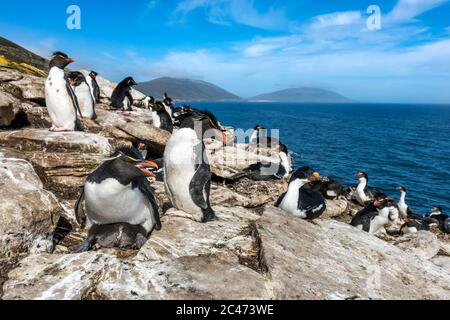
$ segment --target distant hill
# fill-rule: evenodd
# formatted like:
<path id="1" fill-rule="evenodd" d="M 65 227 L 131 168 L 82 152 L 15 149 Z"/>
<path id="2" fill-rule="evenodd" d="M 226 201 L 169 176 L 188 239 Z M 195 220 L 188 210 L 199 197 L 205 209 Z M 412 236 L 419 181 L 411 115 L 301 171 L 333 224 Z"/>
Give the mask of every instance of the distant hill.
<path id="1" fill-rule="evenodd" d="M 352 100 L 339 94 L 332 91 L 316 88 L 291 88 L 270 93 L 262 94 L 249 99 L 249 101 L 257 101 L 280 102 L 288 102 L 321 103 L 341 103 L 352 102 Z"/>
<path id="2" fill-rule="evenodd" d="M 3 56 L 10 61 L 20 64 L 20 63 L 24 63 L 32 66 L 41 70 L 48 70 L 48 62 L 47 60 L 12 42 L 0 36 L 0 56 Z"/>
<path id="3" fill-rule="evenodd" d="M 204 81 L 178 78 L 164 77 L 141 83 L 134 88 L 139 91 L 147 95 L 155 97 L 157 99 L 161 99 L 164 93 L 168 93 L 170 97 L 177 100 L 190 101 L 233 101 L 242 100 L 241 98 L 213 84 Z"/>

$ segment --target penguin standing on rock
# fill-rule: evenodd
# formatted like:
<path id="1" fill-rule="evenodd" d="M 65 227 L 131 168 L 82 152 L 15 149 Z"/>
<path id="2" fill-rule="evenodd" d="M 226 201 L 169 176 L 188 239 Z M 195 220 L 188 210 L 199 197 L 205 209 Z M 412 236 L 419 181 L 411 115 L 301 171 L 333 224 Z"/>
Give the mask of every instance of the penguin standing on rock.
<path id="1" fill-rule="evenodd" d="M 394 202 L 390 199 L 383 198 L 379 200 L 375 200 L 368 204 L 354 216 L 351 222 L 351 225 L 359 229 L 373 234 L 386 225 L 390 222 L 396 220 L 397 217 L 395 212 L 392 208 L 394 207 Z"/>
<path id="2" fill-rule="evenodd" d="M 153 123 L 154 126 L 171 133 L 173 132 L 173 124 L 171 116 L 168 114 L 166 109 L 162 103 L 158 101 L 151 106 Z"/>
<path id="3" fill-rule="evenodd" d="M 121 81 L 114 90 L 111 97 L 111 107 L 114 109 L 120 109 L 123 111 L 132 111 L 132 106 L 134 101 L 131 92 L 133 86 L 138 85 L 132 77 L 128 77 Z"/>
<path id="4" fill-rule="evenodd" d="M 167 143 L 164 154 L 164 178 L 166 193 L 174 207 L 191 215 L 194 220 L 201 222 L 206 222 L 215 219 L 215 214 L 212 208 L 209 200 L 211 179 L 211 172 L 208 160 L 204 151 L 203 135 L 209 128 L 202 125 L 202 132 L 197 132 L 187 124 L 174 133 Z M 221 132 L 216 129 L 218 137 L 222 137 Z"/>
<path id="5" fill-rule="evenodd" d="M 150 109 L 154 106 L 155 102 L 155 101 L 154 97 L 150 96 L 146 96 L 141 102 L 142 102 L 142 106 L 146 109 Z"/>
<path id="6" fill-rule="evenodd" d="M 68 73 L 68 78 L 71 86 L 73 90 L 76 95 L 80 108 L 82 115 L 87 118 L 94 120 L 98 117 L 95 112 L 95 102 L 92 96 L 90 88 L 87 82 L 85 76 L 80 72 L 76 71 Z"/>
<path id="7" fill-rule="evenodd" d="M 79 130 L 80 127 L 77 116 L 77 112 L 82 117 L 77 98 L 70 85 L 69 80 L 65 74 L 64 69 L 71 63 L 75 61 L 74 59 L 70 58 L 65 54 L 61 52 L 55 52 L 52 57 L 49 66 L 50 69 L 49 74 L 45 82 L 45 96 L 47 109 L 52 122 L 52 126 L 50 131 L 72 131 Z"/>
<path id="8" fill-rule="evenodd" d="M 146 232 L 146 237 L 153 229 L 160 230 L 161 226 L 157 203 L 147 177 L 154 177 L 152 170 L 158 167 L 154 162 L 144 160 L 139 150 L 132 148 L 121 148 L 114 153 L 111 158 L 104 163 L 88 177 L 75 207 L 76 218 L 79 224 L 93 230 L 99 230 L 103 233 L 102 229 L 92 229 L 93 226 L 101 226 L 120 223 L 125 223 L 135 226 L 141 226 Z M 84 251 L 89 250 L 96 232 L 90 232 L 88 241 L 78 249 Z M 118 230 L 135 232 L 134 228 L 118 228 Z M 136 237 L 131 234 L 130 238 Z"/>
<path id="9" fill-rule="evenodd" d="M 321 193 L 315 190 L 303 187 L 310 182 L 320 178 L 320 174 L 316 172 L 310 167 L 303 167 L 294 172 L 289 183 L 288 190 L 287 192 L 281 195 L 275 205 L 283 210 L 301 218 L 311 220 L 320 217 L 326 209 L 326 203 L 324 198 Z"/>
<path id="10" fill-rule="evenodd" d="M 173 121 L 173 114 L 174 110 L 173 101 L 168 95 L 167 93 L 164 93 L 164 97 L 163 102 L 162 102 L 167 112 Z"/>
<path id="11" fill-rule="evenodd" d="M 98 75 L 98 73 L 94 71 L 91 71 L 87 77 L 86 80 L 88 85 L 89 85 L 92 97 L 93 97 L 95 103 L 100 103 L 100 89 L 96 79 Z"/>

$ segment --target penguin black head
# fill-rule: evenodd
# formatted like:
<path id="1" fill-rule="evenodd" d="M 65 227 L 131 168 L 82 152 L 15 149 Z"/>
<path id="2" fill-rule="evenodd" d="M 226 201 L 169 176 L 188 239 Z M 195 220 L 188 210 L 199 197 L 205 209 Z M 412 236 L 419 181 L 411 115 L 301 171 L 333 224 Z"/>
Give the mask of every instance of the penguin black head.
<path id="1" fill-rule="evenodd" d="M 401 192 L 407 192 L 406 188 L 403 186 L 398 186 L 397 189 L 398 190 Z"/>
<path id="2" fill-rule="evenodd" d="M 96 78 L 98 74 L 97 72 L 93 71 L 92 70 L 89 74 L 89 75 L 92 79 L 96 79 Z"/>
<path id="3" fill-rule="evenodd" d="M 131 87 L 132 86 L 136 86 L 137 84 L 133 78 L 132 77 L 128 77 L 126 78 L 121 82 Z"/>
<path id="4" fill-rule="evenodd" d="M 301 180 L 314 180 L 320 177 L 320 175 L 319 173 L 314 171 L 312 167 L 308 166 L 306 166 L 296 170 L 291 177 L 290 181 L 288 182 L 290 183 L 298 179 Z"/>
<path id="5" fill-rule="evenodd" d="M 184 118 L 180 123 L 180 128 L 187 128 L 194 129 L 201 126 L 202 132 L 201 131 L 202 138 L 208 130 L 215 134 L 213 138 L 220 137 L 221 141 L 226 144 L 227 140 L 226 130 L 221 125 L 217 119 L 214 114 L 206 110 L 204 111 L 199 111 L 190 109 L 189 113 L 192 113 L 188 117 Z"/>
<path id="6" fill-rule="evenodd" d="M 154 104 L 155 102 L 155 98 L 153 96 L 149 96 L 149 103 Z"/>
<path id="7" fill-rule="evenodd" d="M 110 168 L 119 181 L 127 184 L 139 177 L 145 176 L 154 177 L 155 175 L 152 170 L 158 169 L 158 165 L 151 161 L 145 161 L 140 151 L 134 148 L 123 147 L 119 149 L 114 153 L 113 158 L 109 164 Z"/>
<path id="8" fill-rule="evenodd" d="M 67 54 L 58 51 L 53 53 L 49 65 L 50 69 L 54 67 L 59 67 L 57 68 L 63 69 L 69 65 L 70 63 L 75 62 L 75 60 L 71 58 L 69 58 Z"/>
<path id="9" fill-rule="evenodd" d="M 381 198 L 374 201 L 373 200 L 373 205 L 378 209 L 382 209 L 391 206 L 392 204 L 390 200 L 391 199 Z"/>
<path id="10" fill-rule="evenodd" d="M 85 81 L 85 77 L 84 76 L 81 72 L 75 71 L 68 73 L 68 77 L 70 84 L 71 85 L 75 87 L 78 86 Z"/>
<path id="11" fill-rule="evenodd" d="M 356 173 L 355 176 L 359 178 L 366 178 L 364 179 L 368 180 L 368 175 L 364 172 L 360 171 Z"/>

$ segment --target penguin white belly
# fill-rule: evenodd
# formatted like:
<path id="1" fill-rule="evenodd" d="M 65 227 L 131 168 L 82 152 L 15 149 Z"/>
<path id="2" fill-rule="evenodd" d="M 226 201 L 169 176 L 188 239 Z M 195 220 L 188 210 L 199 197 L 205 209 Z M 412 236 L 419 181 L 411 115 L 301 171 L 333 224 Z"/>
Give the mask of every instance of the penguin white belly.
<path id="1" fill-rule="evenodd" d="M 100 184 L 88 182 L 85 185 L 85 196 L 87 215 L 92 222 L 99 225 L 124 222 L 135 225 L 149 225 L 149 220 L 152 227 L 155 224 L 153 220 L 152 208 L 149 202 L 138 188 L 132 189 L 131 184 L 127 186 L 123 186 L 115 179 L 110 178 L 101 182 Z"/>
<path id="2" fill-rule="evenodd" d="M 173 120 L 172 109 L 170 108 L 171 107 L 164 104 L 164 107 L 166 111 Z"/>
<path id="3" fill-rule="evenodd" d="M 155 112 L 152 112 L 153 125 L 156 127 L 160 128 L 161 127 L 161 123 L 159 115 Z"/>
<path id="4" fill-rule="evenodd" d="M 386 218 L 381 216 L 378 216 L 374 217 L 370 224 L 370 226 L 369 233 L 372 234 L 376 233 L 378 230 L 389 222 L 388 218 Z"/>
<path id="5" fill-rule="evenodd" d="M 178 209 L 194 215 L 199 215 L 200 219 L 203 215 L 201 209 L 193 201 L 190 195 L 190 184 L 195 173 L 194 153 L 193 146 L 189 143 L 177 142 L 176 136 L 167 144 L 164 156 L 165 162 L 164 170 L 165 178 L 165 186 L 173 206 Z"/>
<path id="6" fill-rule="evenodd" d="M 130 106 L 130 104 L 131 104 L 129 99 L 127 99 L 129 98 L 125 96 L 124 100 L 123 101 L 123 108 L 126 110 L 128 110 Z"/>
<path id="7" fill-rule="evenodd" d="M 76 87 L 75 87 L 74 91 L 77 97 L 78 101 L 81 111 L 82 115 L 87 118 L 92 119 L 92 118 L 94 114 L 94 104 L 93 100 L 89 86 L 85 83 L 83 83 Z"/>
<path id="8" fill-rule="evenodd" d="M 301 210 L 298 209 L 299 188 L 291 188 L 286 194 L 279 207 L 285 211 L 302 218 L 306 218 L 307 217 L 305 212 Z"/>
<path id="9" fill-rule="evenodd" d="M 68 130 L 75 130 L 76 118 L 75 108 L 71 98 L 67 91 L 66 82 L 63 70 L 53 67 L 50 71 L 49 75 L 45 83 L 45 88 L 46 104 L 50 118 L 51 118 L 53 125 L 59 128 L 64 128 Z"/>

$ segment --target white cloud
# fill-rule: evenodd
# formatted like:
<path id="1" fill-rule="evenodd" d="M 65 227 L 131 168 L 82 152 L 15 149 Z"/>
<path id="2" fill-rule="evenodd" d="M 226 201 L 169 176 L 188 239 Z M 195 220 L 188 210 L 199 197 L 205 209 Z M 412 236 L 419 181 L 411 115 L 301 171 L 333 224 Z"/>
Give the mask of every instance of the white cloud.
<path id="1" fill-rule="evenodd" d="M 394 20 L 408 20 L 416 17 L 423 13 L 441 5 L 449 1 L 450 0 L 398 0 L 396 5 L 389 15 L 389 18 L 392 18 Z"/>
<path id="2" fill-rule="evenodd" d="M 361 12 L 357 11 L 350 11 L 346 12 L 339 12 L 321 15 L 314 18 L 310 28 L 323 28 L 335 26 L 339 26 L 356 24 L 362 22 L 362 17 Z"/>

